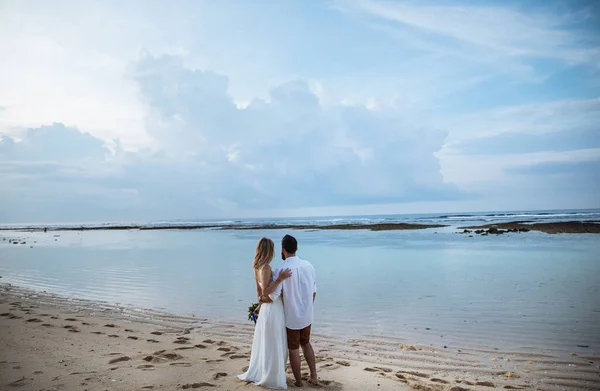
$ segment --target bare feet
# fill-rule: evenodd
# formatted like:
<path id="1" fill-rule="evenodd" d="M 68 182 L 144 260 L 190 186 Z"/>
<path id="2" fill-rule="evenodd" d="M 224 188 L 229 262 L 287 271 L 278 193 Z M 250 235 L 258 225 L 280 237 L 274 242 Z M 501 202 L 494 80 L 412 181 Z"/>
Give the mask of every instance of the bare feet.
<path id="1" fill-rule="evenodd" d="M 308 380 L 309 384 L 310 384 L 314 386 L 319 386 L 319 382 L 317 377 L 311 377 L 309 381 Z"/>
<path id="2" fill-rule="evenodd" d="M 300 379 L 300 381 L 296 381 L 294 384 L 294 386 L 299 387 L 303 387 L 303 383 Z"/>

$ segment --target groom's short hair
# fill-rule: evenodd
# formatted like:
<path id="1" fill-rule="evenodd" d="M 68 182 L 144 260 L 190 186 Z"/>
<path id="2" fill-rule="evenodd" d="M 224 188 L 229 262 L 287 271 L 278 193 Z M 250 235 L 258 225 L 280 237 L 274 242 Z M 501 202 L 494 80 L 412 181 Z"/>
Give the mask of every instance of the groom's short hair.
<path id="1" fill-rule="evenodd" d="M 297 241 L 293 236 L 289 235 L 285 235 L 282 240 L 282 246 L 285 251 L 290 254 L 294 254 L 297 250 L 298 246 Z"/>

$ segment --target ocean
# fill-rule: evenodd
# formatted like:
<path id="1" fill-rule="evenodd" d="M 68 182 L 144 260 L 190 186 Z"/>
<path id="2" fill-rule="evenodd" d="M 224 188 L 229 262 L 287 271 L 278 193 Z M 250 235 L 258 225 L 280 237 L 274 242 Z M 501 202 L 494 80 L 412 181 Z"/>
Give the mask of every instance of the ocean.
<path id="1" fill-rule="evenodd" d="M 257 299 L 251 265 L 256 241 L 264 236 L 272 238 L 278 247 L 283 234 L 290 233 L 299 240 L 299 256 L 313 263 L 317 273 L 318 289 L 314 329 L 316 333 L 344 338 L 375 338 L 438 346 L 486 349 L 543 350 L 560 357 L 582 349 L 589 355 L 600 355 L 600 236 L 592 234 L 547 234 L 536 232 L 471 237 L 459 233 L 456 227 L 510 221 L 600 221 L 600 210 L 558 211 L 329 217 L 281 219 L 196 220 L 151 222 L 142 225 L 187 225 L 326 224 L 398 222 L 450 225 L 449 227 L 400 231 L 271 229 L 267 230 L 222 230 L 217 228 L 190 230 L 147 230 L 35 231 L 26 227 L 86 226 L 82 224 L 4 225 L 0 235 L 0 282 L 68 296 L 108 302 L 130 307 L 155 309 L 178 314 L 190 314 L 216 322 L 247 323 L 247 307 Z M 277 256 L 271 265 L 279 266 L 282 262 Z M 26 244 L 10 244 L 10 238 Z"/>

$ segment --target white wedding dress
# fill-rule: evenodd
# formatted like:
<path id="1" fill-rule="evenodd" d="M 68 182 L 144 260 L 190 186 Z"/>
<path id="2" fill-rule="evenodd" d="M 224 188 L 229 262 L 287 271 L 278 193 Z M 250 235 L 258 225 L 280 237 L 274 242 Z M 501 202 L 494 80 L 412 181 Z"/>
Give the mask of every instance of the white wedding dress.
<path id="1" fill-rule="evenodd" d="M 288 354 L 284 312 L 282 299 L 280 295 L 273 303 L 265 303 L 261 305 L 259 314 L 254 333 L 249 369 L 244 374 L 237 376 L 241 380 L 254 383 L 253 384 L 273 389 L 287 389 L 286 378 L 286 365 Z M 270 283 L 265 284 L 259 280 L 262 289 L 264 290 Z"/>

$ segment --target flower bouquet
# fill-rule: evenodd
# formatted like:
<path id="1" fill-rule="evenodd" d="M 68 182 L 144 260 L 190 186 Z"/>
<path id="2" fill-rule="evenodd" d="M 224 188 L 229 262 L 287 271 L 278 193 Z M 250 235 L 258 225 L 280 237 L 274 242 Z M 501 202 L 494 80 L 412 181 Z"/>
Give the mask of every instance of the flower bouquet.
<path id="1" fill-rule="evenodd" d="M 260 308 L 260 304 L 258 303 L 253 303 L 252 305 L 248 307 L 248 320 L 252 321 L 256 324 L 257 321 Z"/>

